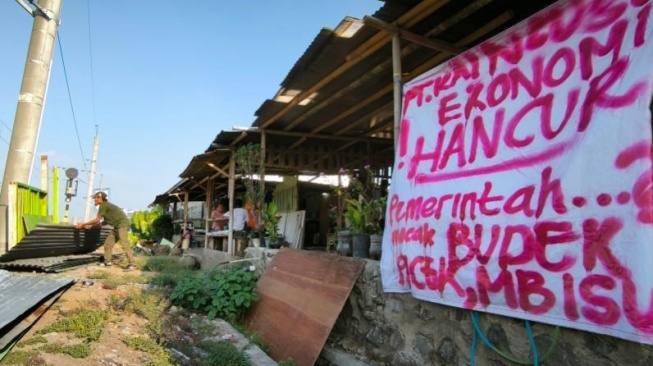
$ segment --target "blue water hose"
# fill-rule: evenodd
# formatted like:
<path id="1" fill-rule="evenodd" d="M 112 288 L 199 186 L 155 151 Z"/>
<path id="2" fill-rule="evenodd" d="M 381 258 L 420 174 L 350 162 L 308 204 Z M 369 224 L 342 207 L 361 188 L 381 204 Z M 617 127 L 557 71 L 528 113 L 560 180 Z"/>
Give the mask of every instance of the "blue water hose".
<path id="1" fill-rule="evenodd" d="M 530 322 L 526 319 L 525 324 L 528 337 L 533 356 L 533 360 L 521 360 L 498 349 L 486 338 L 480 328 L 478 316 L 477 312 L 471 310 L 471 319 L 475 330 L 472 342 L 470 359 L 471 361 L 471 365 L 475 365 L 475 354 L 477 339 L 477 334 L 484 344 L 489 348 L 502 357 L 514 363 L 524 365 L 533 365 L 537 366 L 551 355 L 557 345 L 560 333 L 560 328 L 556 326 L 551 344 L 540 360 L 532 331 Z"/>

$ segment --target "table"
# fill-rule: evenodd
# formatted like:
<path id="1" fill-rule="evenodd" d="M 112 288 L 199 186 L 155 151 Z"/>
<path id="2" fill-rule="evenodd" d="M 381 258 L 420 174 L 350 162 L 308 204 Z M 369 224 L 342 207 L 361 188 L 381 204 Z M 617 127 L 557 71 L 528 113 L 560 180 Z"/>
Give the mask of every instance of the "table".
<path id="1" fill-rule="evenodd" d="M 228 250 L 227 246 L 228 230 L 222 230 L 220 231 L 212 231 L 205 234 L 207 238 L 211 238 L 212 242 L 212 249 L 216 249 L 221 250 L 226 252 Z M 220 248 L 218 249 L 216 245 L 218 239 L 221 239 Z"/>

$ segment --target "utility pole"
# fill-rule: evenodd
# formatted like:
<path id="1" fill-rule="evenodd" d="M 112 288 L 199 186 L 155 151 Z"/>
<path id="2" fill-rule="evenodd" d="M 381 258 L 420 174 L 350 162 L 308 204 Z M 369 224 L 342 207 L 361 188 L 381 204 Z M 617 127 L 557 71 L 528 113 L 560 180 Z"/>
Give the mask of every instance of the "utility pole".
<path id="1" fill-rule="evenodd" d="M 87 196 L 85 211 L 84 222 L 89 221 L 91 207 L 93 199 L 93 190 L 94 180 L 96 169 L 96 165 L 99 145 L 98 128 L 96 124 L 96 134 L 94 140 L 93 151 L 91 161 L 91 165 L 90 169 Z"/>
<path id="2" fill-rule="evenodd" d="M 35 9 L 30 8 L 21 0 L 16 0 L 34 19 L 28 52 L 16 111 L 12 135 L 6 161 L 0 196 L 0 255 L 8 251 L 8 189 L 9 183 L 18 182 L 29 183 L 31 170 L 34 160 L 36 146 L 40 129 L 43 110 L 51 69 L 51 65 L 60 13 L 62 0 L 40 0 L 36 3 L 30 0 Z"/>

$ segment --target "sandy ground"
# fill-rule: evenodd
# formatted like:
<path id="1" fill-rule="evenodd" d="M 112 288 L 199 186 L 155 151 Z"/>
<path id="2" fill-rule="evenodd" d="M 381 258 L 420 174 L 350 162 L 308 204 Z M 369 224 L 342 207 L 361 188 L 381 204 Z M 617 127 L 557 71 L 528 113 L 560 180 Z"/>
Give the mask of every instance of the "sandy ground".
<path id="1" fill-rule="evenodd" d="M 109 310 L 108 301 L 112 294 L 124 298 L 131 288 L 142 289 L 143 285 L 130 283 L 113 288 L 108 288 L 102 284 L 101 280 L 88 279 L 101 272 L 107 272 L 110 278 L 118 279 L 125 276 L 129 278 L 142 277 L 151 275 L 138 270 L 125 272 L 119 266 L 103 267 L 94 264 L 84 267 L 55 274 L 30 274 L 37 275 L 68 278 L 77 280 L 75 284 L 64 293 L 34 325 L 13 350 L 27 350 L 33 346 L 21 347 L 21 342 L 25 342 L 34 336 L 36 332 L 64 317 L 72 310 L 93 306 Z M 40 352 L 40 357 L 45 361 L 44 365 L 88 366 L 93 365 L 143 365 L 152 359 L 149 354 L 128 347 L 122 340 L 128 337 L 147 336 L 144 327 L 147 321 L 139 316 L 126 312 L 112 313 L 99 340 L 91 343 L 92 356 L 82 359 L 76 359 L 66 355 Z M 66 333 L 49 333 L 45 335 L 49 344 L 60 344 L 67 345 L 80 343 L 80 340 Z M 0 365 L 7 364 L 3 361 Z"/>

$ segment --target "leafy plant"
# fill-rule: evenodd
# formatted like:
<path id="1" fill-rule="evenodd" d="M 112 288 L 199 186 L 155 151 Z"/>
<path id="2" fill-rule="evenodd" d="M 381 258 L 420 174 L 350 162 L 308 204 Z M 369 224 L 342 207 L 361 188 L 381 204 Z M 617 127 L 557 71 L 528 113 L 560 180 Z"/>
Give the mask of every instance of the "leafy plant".
<path id="1" fill-rule="evenodd" d="M 240 319 L 246 310 L 254 301 L 258 300 L 258 296 L 254 291 L 256 283 L 256 278 L 253 273 L 243 269 L 237 269 L 224 272 L 215 270 L 210 272 L 204 277 L 188 277 L 180 281 L 170 296 L 171 301 L 175 304 L 183 307 L 203 312 L 211 319 L 218 317 L 234 322 Z"/>
<path id="2" fill-rule="evenodd" d="M 261 219 L 260 214 L 265 196 L 265 183 L 263 179 L 264 174 L 264 160 L 263 152 L 259 144 L 247 144 L 239 147 L 234 154 L 235 166 L 237 173 L 241 175 L 241 179 L 246 189 L 247 196 L 251 202 L 255 220 L 255 229 L 261 231 Z"/>
<path id="3" fill-rule="evenodd" d="M 363 233 L 376 234 L 380 233 L 381 229 L 380 223 L 385 213 L 387 200 L 387 196 L 382 193 L 381 186 L 374 180 L 374 172 L 367 165 L 364 170 L 358 171 L 356 176 L 351 179 L 348 189 L 348 193 L 346 215 L 353 233 Z"/>
<path id="4" fill-rule="evenodd" d="M 170 296 L 171 301 L 175 304 L 191 309 L 196 310 L 204 309 L 208 304 L 210 299 L 209 294 L 205 291 L 204 284 L 201 278 L 195 277 L 185 277 L 177 285 Z"/>
<path id="5" fill-rule="evenodd" d="M 270 202 L 267 206 L 266 210 L 262 212 L 264 232 L 268 237 L 271 242 L 276 243 L 279 239 L 278 227 L 280 220 L 281 216 L 279 215 L 278 208 L 275 202 Z"/>
<path id="6" fill-rule="evenodd" d="M 258 295 L 254 292 L 256 285 L 256 278 L 253 272 L 241 269 L 224 272 L 214 271 L 210 272 L 208 277 L 209 281 L 208 290 L 212 297 L 212 301 L 208 308 L 207 316 L 211 319 L 218 317 L 234 322 L 241 319 L 244 314 L 245 310 L 251 306 L 253 302 L 258 300 Z"/>
<path id="7" fill-rule="evenodd" d="M 138 211 L 133 214 L 131 220 L 131 228 L 133 235 L 135 235 L 138 240 L 143 240 L 148 241 L 154 239 L 152 229 L 153 224 L 156 219 L 163 215 L 163 209 L 158 205 L 147 211 Z"/>
<path id="8" fill-rule="evenodd" d="M 174 228 L 173 221 L 171 216 L 167 214 L 164 214 L 154 219 L 151 226 L 151 231 L 152 239 L 157 242 L 160 242 L 163 238 L 171 240 L 174 233 Z"/>
<path id="9" fill-rule="evenodd" d="M 354 233 L 365 233 L 366 229 L 366 220 L 363 203 L 362 201 L 355 199 L 347 199 L 347 205 L 346 214 L 350 227 Z"/>

